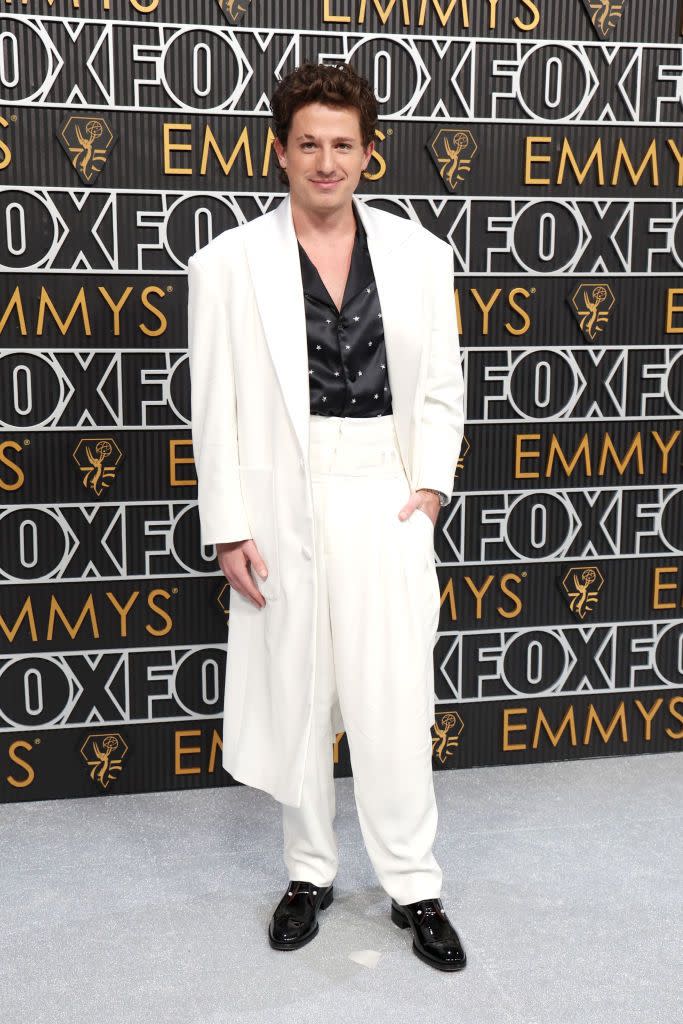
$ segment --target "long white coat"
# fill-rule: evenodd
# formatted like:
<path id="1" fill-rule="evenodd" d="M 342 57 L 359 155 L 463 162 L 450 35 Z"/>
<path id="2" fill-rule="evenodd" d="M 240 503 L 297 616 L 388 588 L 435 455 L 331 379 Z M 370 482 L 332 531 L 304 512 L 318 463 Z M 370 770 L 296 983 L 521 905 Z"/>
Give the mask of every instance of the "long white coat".
<path id="1" fill-rule="evenodd" d="M 248 223 L 224 231 L 191 257 L 188 264 L 188 310 L 193 450 L 197 472 L 201 538 L 204 545 L 253 538 L 269 570 L 267 582 L 252 574 L 267 602 L 262 610 L 231 590 L 223 735 L 223 767 L 237 780 L 267 792 L 282 803 L 300 807 L 304 762 L 312 719 L 317 593 L 312 497 L 309 463 L 309 382 L 305 309 L 296 234 L 289 195 L 274 209 Z M 450 246 L 414 221 L 378 208 L 352 197 L 364 225 L 381 306 L 394 420 L 403 464 L 412 489 L 430 487 L 450 494 L 464 431 L 464 390 L 453 288 L 453 254 Z M 332 720 L 336 731 L 344 729 L 338 704 Z"/>

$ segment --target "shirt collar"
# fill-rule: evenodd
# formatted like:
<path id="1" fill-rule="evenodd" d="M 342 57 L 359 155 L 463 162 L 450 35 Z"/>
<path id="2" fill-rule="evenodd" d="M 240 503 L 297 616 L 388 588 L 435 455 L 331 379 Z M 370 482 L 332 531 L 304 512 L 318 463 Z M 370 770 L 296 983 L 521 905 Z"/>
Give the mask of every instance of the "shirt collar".
<path id="1" fill-rule="evenodd" d="M 367 233 L 353 203 L 352 207 L 356 226 L 356 230 L 349 273 L 342 302 L 342 307 L 364 287 L 373 280 L 373 272 L 367 244 Z M 299 242 L 298 243 L 303 288 L 306 295 L 328 306 L 336 312 L 336 307 L 316 268 Z"/>

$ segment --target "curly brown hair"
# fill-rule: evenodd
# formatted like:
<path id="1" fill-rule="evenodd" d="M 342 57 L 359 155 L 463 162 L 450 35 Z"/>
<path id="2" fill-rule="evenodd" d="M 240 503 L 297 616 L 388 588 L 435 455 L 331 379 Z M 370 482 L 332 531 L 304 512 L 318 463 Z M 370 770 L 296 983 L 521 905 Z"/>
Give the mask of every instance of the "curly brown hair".
<path id="1" fill-rule="evenodd" d="M 349 64 L 320 64 L 305 62 L 288 74 L 278 84 L 271 98 L 270 103 L 273 119 L 272 130 L 282 146 L 286 147 L 292 118 L 297 109 L 307 104 L 317 102 L 333 107 L 353 107 L 358 110 L 362 145 L 365 150 L 374 137 L 378 116 L 376 99 L 368 81 Z M 288 173 L 278 163 L 277 168 L 282 184 L 288 184 Z"/>

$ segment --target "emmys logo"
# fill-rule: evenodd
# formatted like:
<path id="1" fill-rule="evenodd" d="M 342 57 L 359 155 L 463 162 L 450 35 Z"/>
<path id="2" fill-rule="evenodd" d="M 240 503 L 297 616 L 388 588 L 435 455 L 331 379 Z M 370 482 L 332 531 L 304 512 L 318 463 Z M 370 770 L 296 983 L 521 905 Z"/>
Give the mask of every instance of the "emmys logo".
<path id="1" fill-rule="evenodd" d="M 236 24 L 248 10 L 251 0 L 217 0 L 218 5 L 222 13 L 231 24 Z"/>
<path id="2" fill-rule="evenodd" d="M 441 179 L 453 193 L 458 185 L 471 170 L 471 162 L 478 148 L 470 131 L 466 129 L 448 129 L 442 128 L 437 130 L 428 144 L 429 151 L 438 169 Z"/>
<path id="3" fill-rule="evenodd" d="M 622 16 L 626 0 L 619 2 L 615 0 L 584 0 L 584 4 L 596 31 L 602 38 L 606 38 L 615 27 Z"/>
<path id="4" fill-rule="evenodd" d="M 109 487 L 116 473 L 116 468 L 123 457 L 120 448 L 112 438 L 84 438 L 79 443 L 73 453 L 73 457 L 82 473 L 82 481 L 85 488 L 92 491 L 99 497 L 105 488 Z"/>
<path id="5" fill-rule="evenodd" d="M 459 740 L 464 728 L 464 723 L 460 715 L 454 710 L 437 714 L 434 728 L 437 736 L 432 737 L 432 754 L 443 764 L 452 756 L 459 744 Z"/>
<path id="6" fill-rule="evenodd" d="M 70 158 L 72 165 L 78 172 L 83 182 L 90 183 L 97 177 L 116 139 L 112 130 L 106 120 L 100 116 L 91 117 L 74 115 L 66 118 L 58 130 L 57 134 L 61 144 Z"/>
<path id="7" fill-rule="evenodd" d="M 223 613 L 224 620 L 227 624 L 229 622 L 230 604 L 230 598 L 231 588 L 227 582 L 223 582 L 220 586 L 216 596 L 216 600 Z"/>
<path id="8" fill-rule="evenodd" d="M 90 778 L 94 781 L 99 783 L 104 790 L 110 783 L 116 779 L 115 773 L 122 769 L 122 762 L 128 751 L 127 745 L 119 733 L 106 733 L 98 735 L 88 735 L 81 748 L 81 753 L 85 761 L 90 767 Z"/>
<path id="9" fill-rule="evenodd" d="M 581 329 L 587 339 L 591 341 L 596 340 L 597 335 L 602 332 L 609 319 L 612 310 L 615 304 L 615 297 L 610 287 L 604 283 L 586 284 L 581 283 L 569 301 Z"/>
<path id="10" fill-rule="evenodd" d="M 561 587 L 570 599 L 569 604 L 570 610 L 581 619 L 585 619 L 588 612 L 593 610 L 594 605 L 598 599 L 598 595 L 604 584 L 604 578 L 597 567 L 593 566 L 572 567 L 566 574 L 562 581 Z"/>
<path id="11" fill-rule="evenodd" d="M 457 460 L 456 467 L 455 478 L 457 478 L 461 470 L 464 470 L 464 464 L 465 458 L 471 448 L 466 437 L 463 435 L 460 452 Z"/>

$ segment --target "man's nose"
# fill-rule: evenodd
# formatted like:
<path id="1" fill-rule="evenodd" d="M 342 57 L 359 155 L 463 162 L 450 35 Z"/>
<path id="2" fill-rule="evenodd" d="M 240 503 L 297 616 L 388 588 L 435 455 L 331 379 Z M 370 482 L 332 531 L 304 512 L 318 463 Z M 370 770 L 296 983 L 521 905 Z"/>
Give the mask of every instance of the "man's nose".
<path id="1" fill-rule="evenodd" d="M 319 152 L 318 168 L 320 173 L 329 174 L 334 171 L 334 155 L 332 149 L 327 149 L 323 147 Z"/>

